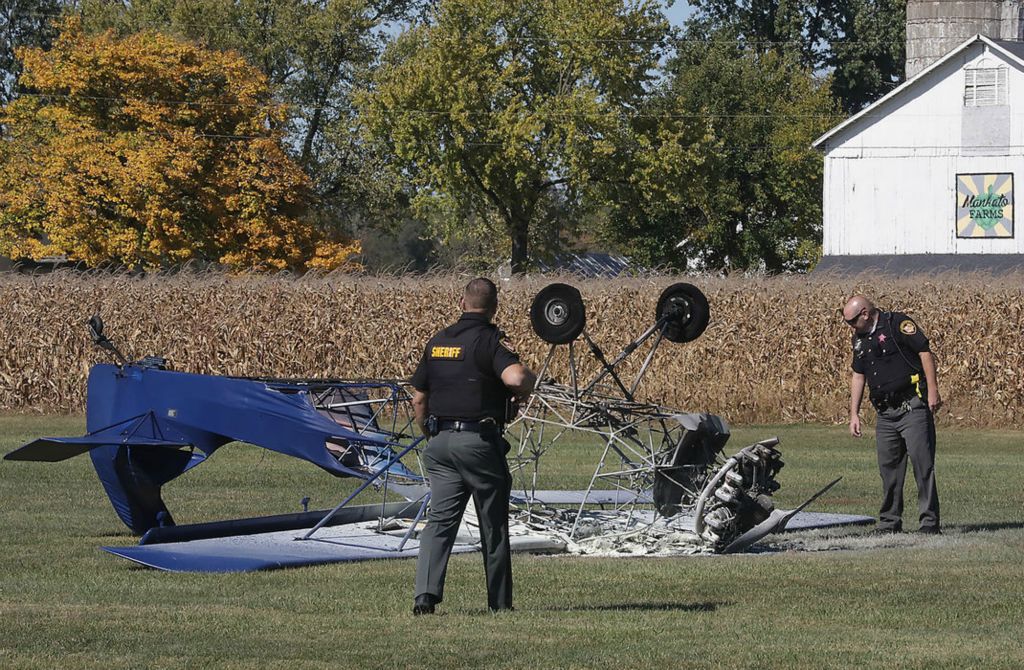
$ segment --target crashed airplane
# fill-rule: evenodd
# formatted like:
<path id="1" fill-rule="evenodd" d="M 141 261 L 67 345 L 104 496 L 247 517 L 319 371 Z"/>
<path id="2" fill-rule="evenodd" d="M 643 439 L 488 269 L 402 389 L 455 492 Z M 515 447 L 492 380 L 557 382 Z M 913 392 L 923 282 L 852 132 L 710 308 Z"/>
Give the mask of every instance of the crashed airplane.
<path id="1" fill-rule="evenodd" d="M 96 315 L 88 322 L 92 340 L 115 356 L 117 364 L 95 364 L 88 377 L 86 436 L 41 438 L 5 455 L 6 460 L 61 461 L 87 452 L 118 517 L 141 539 L 138 547 L 103 547 L 109 552 L 159 569 L 220 572 L 417 555 L 417 535 L 430 499 L 417 459 L 425 443 L 412 422 L 409 388 L 401 379 L 369 381 L 224 377 L 174 371 L 158 356 L 129 362 L 104 333 L 103 321 Z M 701 290 L 684 282 L 667 287 L 659 298 L 653 324 L 610 360 L 586 330 L 585 306 L 578 289 L 558 282 L 539 291 L 529 311 L 534 332 L 551 346 L 539 372 L 537 389 L 509 425 L 507 435 L 514 448 L 508 459 L 517 486 L 512 495 L 513 549 L 551 552 L 572 549 L 581 554 L 626 541 L 664 545 L 666 536 L 684 536 L 692 551 L 731 553 L 744 550 L 768 534 L 788 528 L 870 523 L 871 517 L 807 514 L 801 510 L 838 481 L 834 481 L 796 510 L 776 510 L 773 499 L 782 462 L 777 439 L 766 439 L 726 456 L 729 425 L 716 415 L 687 413 L 638 400 L 637 391 L 657 351 L 665 343 L 687 343 L 701 336 L 709 323 L 710 307 Z M 236 440 L 305 460 L 336 476 L 360 478 L 361 484 L 332 510 L 178 526 L 161 497 L 162 487 Z M 538 490 L 545 454 L 565 442 L 592 443 L 596 466 L 585 491 Z M 353 499 L 370 486 L 383 492 L 384 504 L 352 505 Z M 645 348 L 646 353 L 631 379 L 626 377 L 624 361 Z M 456 551 L 473 551 L 477 542 L 470 523 Z"/>

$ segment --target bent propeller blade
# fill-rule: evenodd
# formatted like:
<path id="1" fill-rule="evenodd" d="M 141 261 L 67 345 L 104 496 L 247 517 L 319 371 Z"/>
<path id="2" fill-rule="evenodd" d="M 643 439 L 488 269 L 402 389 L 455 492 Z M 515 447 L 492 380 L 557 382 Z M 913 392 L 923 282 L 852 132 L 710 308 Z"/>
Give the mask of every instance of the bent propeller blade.
<path id="1" fill-rule="evenodd" d="M 788 522 L 798 513 L 841 481 L 843 477 L 838 477 L 824 487 L 795 509 L 790 511 L 774 510 L 767 519 L 745 533 L 728 545 L 722 552 L 724 554 L 735 553 L 743 550 L 772 533 L 784 530 Z"/>

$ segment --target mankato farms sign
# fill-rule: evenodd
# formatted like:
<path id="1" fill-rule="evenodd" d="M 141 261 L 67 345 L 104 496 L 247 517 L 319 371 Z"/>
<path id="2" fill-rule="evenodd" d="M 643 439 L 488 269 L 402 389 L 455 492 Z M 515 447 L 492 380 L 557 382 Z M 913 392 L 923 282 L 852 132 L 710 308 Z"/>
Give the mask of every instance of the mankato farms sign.
<path id="1" fill-rule="evenodd" d="M 993 174 L 957 174 L 956 230 L 958 238 L 1013 238 L 1013 173 L 995 173 Z"/>

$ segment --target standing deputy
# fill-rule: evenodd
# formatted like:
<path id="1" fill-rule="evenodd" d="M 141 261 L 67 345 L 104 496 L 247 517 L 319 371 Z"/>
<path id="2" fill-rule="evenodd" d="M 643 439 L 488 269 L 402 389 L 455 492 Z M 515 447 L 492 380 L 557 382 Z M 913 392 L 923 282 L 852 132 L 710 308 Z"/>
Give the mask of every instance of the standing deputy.
<path id="1" fill-rule="evenodd" d="M 853 352 L 849 430 L 854 437 L 862 436 L 859 412 L 865 383 L 869 389 L 869 397 L 877 412 L 876 437 L 877 458 L 883 487 L 883 499 L 876 531 L 893 533 L 902 531 L 903 491 L 907 457 L 909 453 L 918 490 L 920 532 L 934 534 L 940 533 L 939 506 L 934 469 L 936 438 L 933 412 L 942 405 L 938 389 L 935 360 L 929 348 L 929 341 L 914 321 L 902 312 L 881 312 L 865 296 L 857 295 L 849 299 L 843 310 L 843 319 L 854 331 L 852 338 Z"/>
<path id="2" fill-rule="evenodd" d="M 492 322 L 497 310 L 497 289 L 493 281 L 478 277 L 467 284 L 461 302 L 463 313 L 458 321 L 430 339 L 412 380 L 415 420 L 429 441 L 422 458 L 429 479 L 431 496 L 426 528 L 420 536 L 413 614 L 430 614 L 441 601 L 449 558 L 468 499 L 473 496 L 480 523 L 480 536 L 485 567 L 489 609 L 493 611 L 512 609 L 512 582 L 508 524 L 511 478 L 505 457 L 510 447 L 502 435 L 512 397 L 524 402 L 536 384 L 536 376 L 520 363 L 519 356 L 502 342 L 503 335 Z"/>

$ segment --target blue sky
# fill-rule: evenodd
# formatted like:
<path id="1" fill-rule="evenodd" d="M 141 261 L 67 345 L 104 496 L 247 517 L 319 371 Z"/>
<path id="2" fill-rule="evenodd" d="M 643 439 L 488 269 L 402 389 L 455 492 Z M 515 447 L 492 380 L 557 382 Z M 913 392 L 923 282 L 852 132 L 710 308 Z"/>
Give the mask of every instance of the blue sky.
<path id="1" fill-rule="evenodd" d="M 692 9 L 686 1 L 678 0 L 672 6 L 664 9 L 665 15 L 673 26 L 682 26 L 683 21 L 692 13 Z"/>

